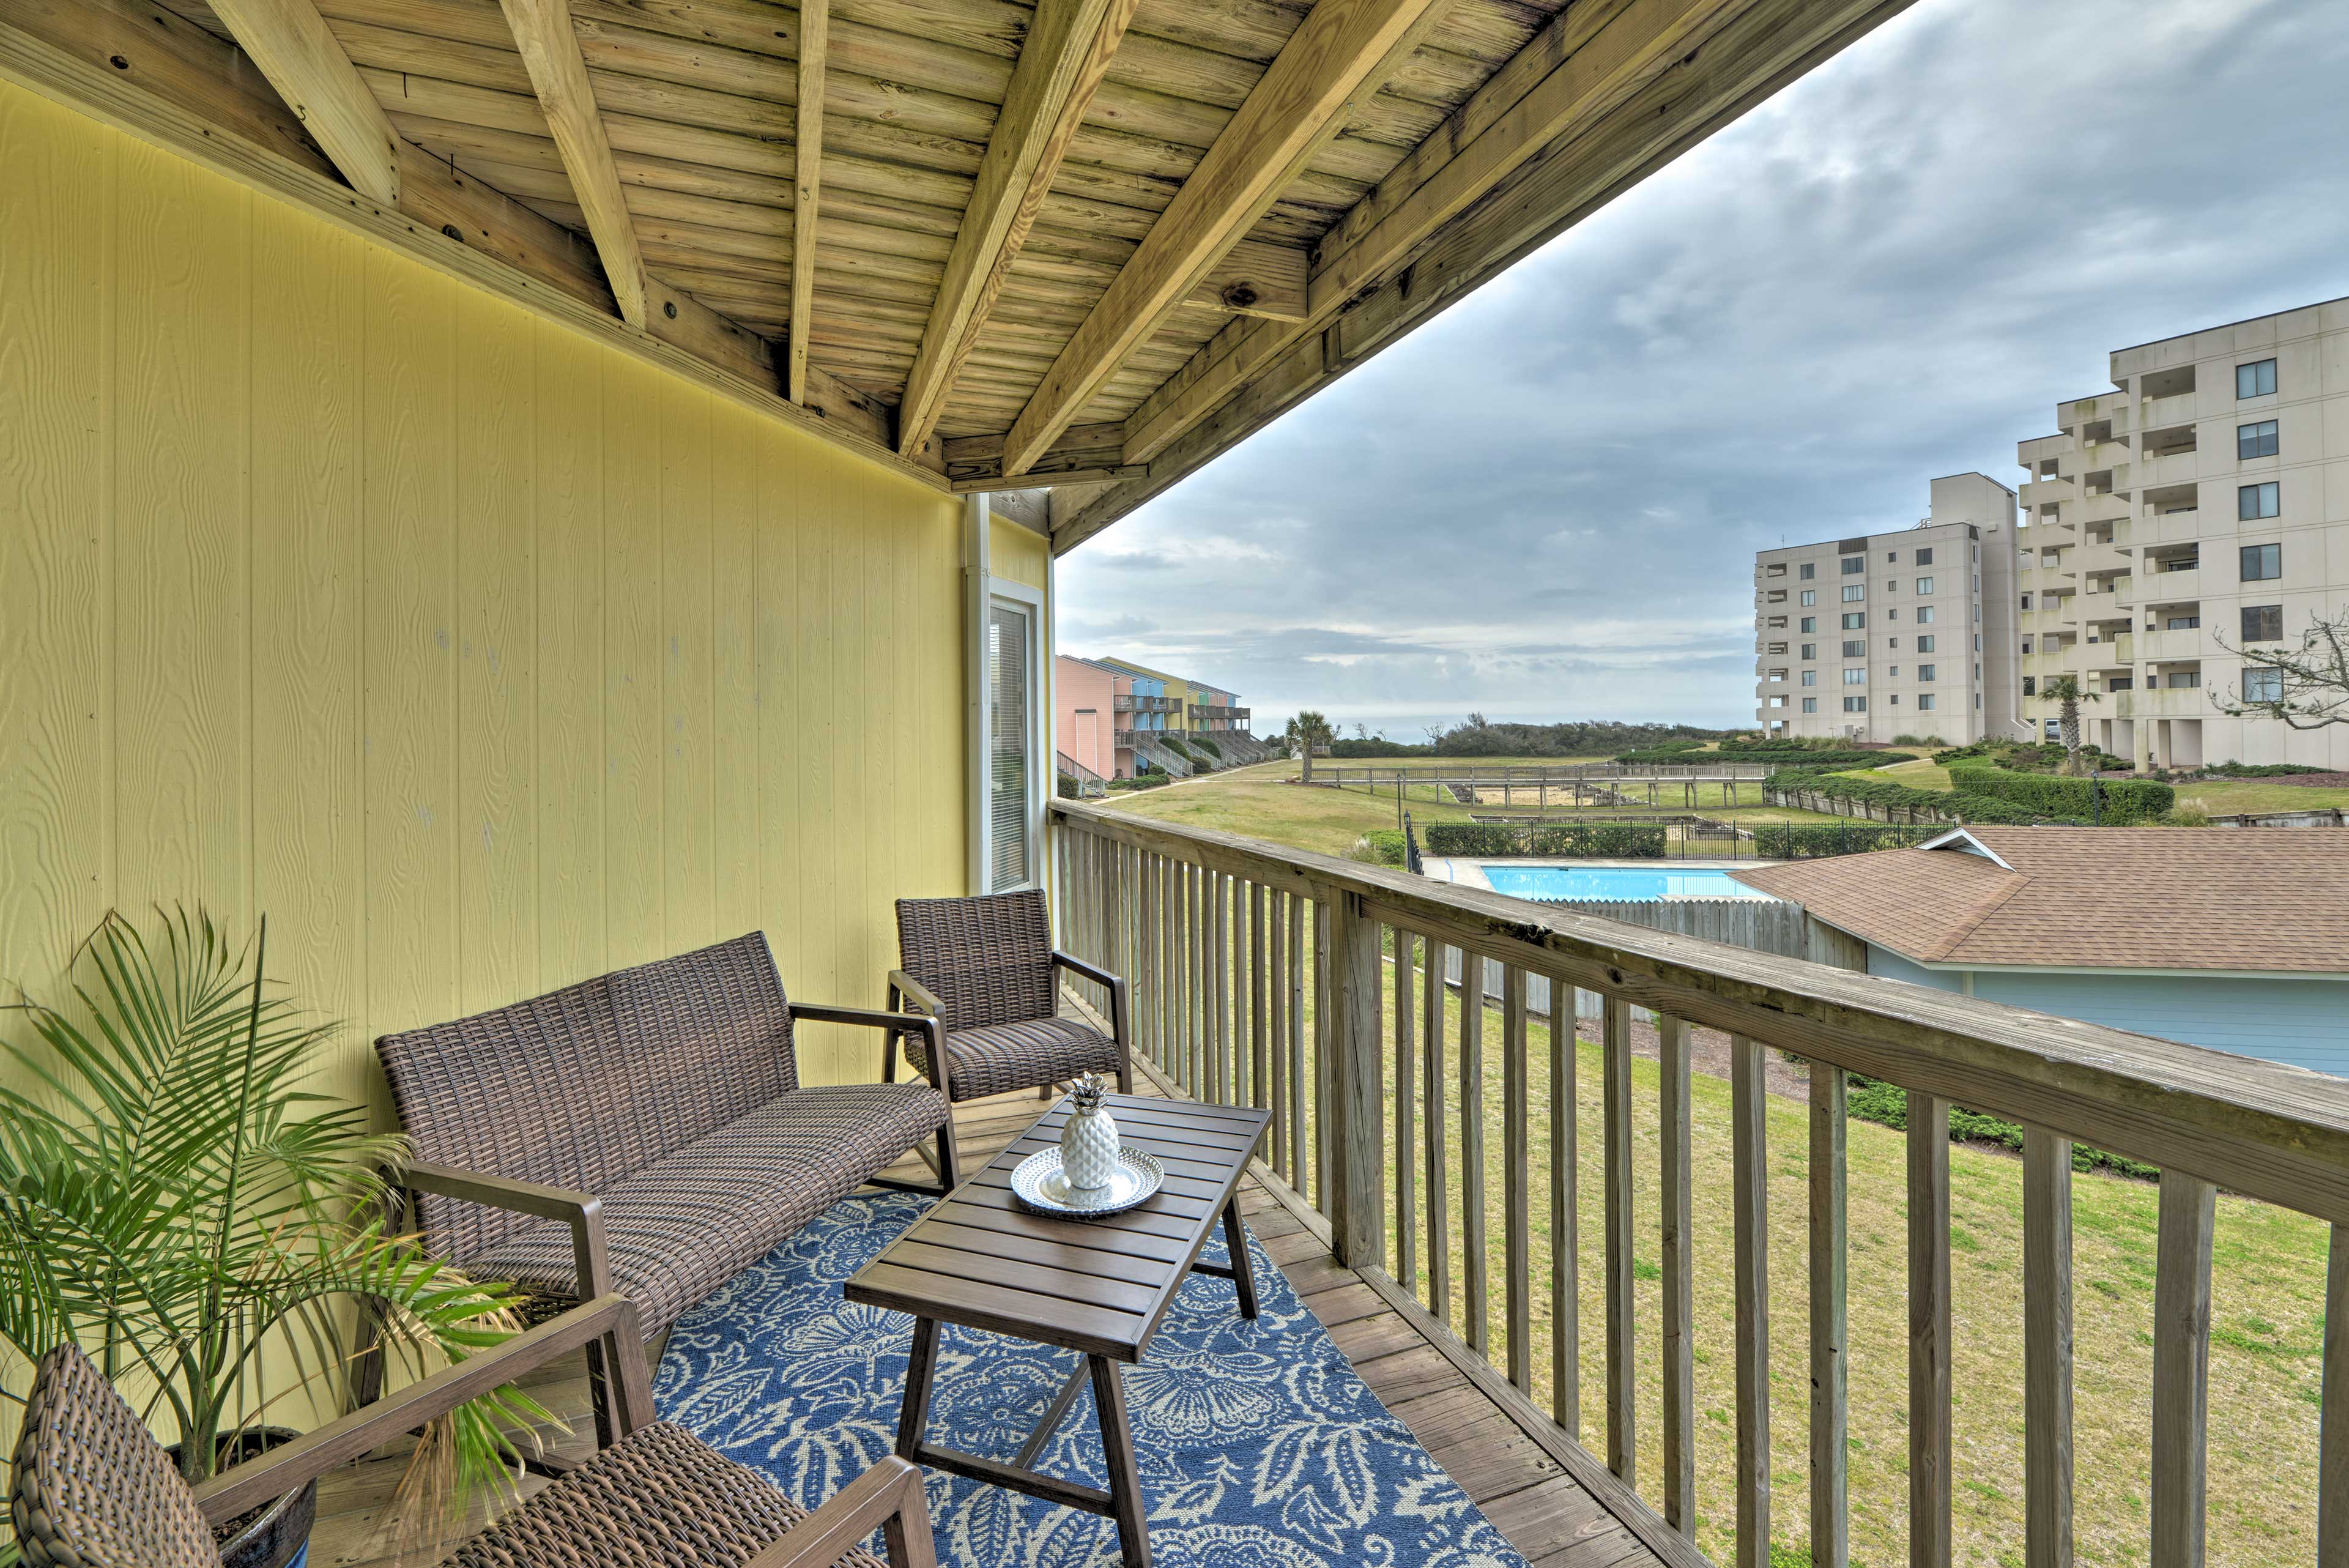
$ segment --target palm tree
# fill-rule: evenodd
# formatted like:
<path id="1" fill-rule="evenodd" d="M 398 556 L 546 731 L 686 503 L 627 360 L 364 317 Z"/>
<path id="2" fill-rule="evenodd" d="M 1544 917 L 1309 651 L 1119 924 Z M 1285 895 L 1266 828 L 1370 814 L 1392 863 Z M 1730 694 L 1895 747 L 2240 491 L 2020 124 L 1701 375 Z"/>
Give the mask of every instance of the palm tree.
<path id="1" fill-rule="evenodd" d="M 2041 697 L 2058 703 L 2060 737 L 2066 753 L 2064 773 L 2076 776 L 2084 772 L 2079 760 L 2082 749 L 2081 702 L 2099 700 L 2099 693 L 2084 690 L 2075 676 L 2066 674 L 2048 680 L 2040 689 Z"/>
<path id="2" fill-rule="evenodd" d="M 1334 738 L 1334 729 L 1326 716 L 1316 711 L 1303 711 L 1288 721 L 1284 734 L 1288 742 L 1297 749 L 1303 759 L 1302 781 L 1310 784 L 1313 756 L 1317 747 L 1328 745 Z"/>

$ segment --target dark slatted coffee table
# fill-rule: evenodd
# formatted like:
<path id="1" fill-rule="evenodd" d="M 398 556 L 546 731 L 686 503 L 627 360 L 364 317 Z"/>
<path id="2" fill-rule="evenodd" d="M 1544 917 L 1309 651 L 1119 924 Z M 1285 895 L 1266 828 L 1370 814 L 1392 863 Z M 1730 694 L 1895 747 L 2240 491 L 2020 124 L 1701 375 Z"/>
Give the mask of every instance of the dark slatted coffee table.
<path id="1" fill-rule="evenodd" d="M 1154 1153 L 1167 1170 L 1161 1192 L 1132 1210 L 1087 1221 L 1041 1215 L 1023 1208 L 1010 1191 L 1010 1171 L 1030 1154 L 1056 1145 L 1070 1106 L 1064 1098 L 844 1285 L 846 1300 L 903 1311 L 916 1319 L 896 1452 L 912 1461 L 1114 1519 L 1127 1568 L 1145 1568 L 1151 1558 L 1118 1363 L 1137 1364 L 1185 1275 L 1195 1270 L 1234 1279 L 1241 1315 L 1254 1318 L 1257 1303 L 1236 1197 L 1239 1179 L 1269 1120 L 1270 1111 L 1112 1095 L 1103 1101 L 1126 1143 Z M 1082 1358 L 1016 1457 L 1008 1463 L 923 1441 L 941 1323 L 982 1329 L 1080 1352 Z M 1095 1395 L 1110 1483 L 1106 1490 L 1037 1472 L 1032 1466 L 1089 1378 Z M 1220 1221 L 1229 1249 L 1230 1265 L 1199 1262 L 1198 1254 Z"/>

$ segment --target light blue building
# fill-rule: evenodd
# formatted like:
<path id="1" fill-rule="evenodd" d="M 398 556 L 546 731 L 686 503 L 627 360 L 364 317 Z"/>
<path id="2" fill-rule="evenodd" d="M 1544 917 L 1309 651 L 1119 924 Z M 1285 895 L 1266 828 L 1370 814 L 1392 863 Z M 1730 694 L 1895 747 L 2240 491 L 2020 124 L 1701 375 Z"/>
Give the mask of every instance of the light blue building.
<path id="1" fill-rule="evenodd" d="M 1864 941 L 1869 973 L 2130 1031 L 2349 1076 L 2349 829 L 1974 827 L 1956 829 L 1916 848 L 1806 861 L 1736 872 L 1740 881 L 1804 906 L 1811 917 Z"/>

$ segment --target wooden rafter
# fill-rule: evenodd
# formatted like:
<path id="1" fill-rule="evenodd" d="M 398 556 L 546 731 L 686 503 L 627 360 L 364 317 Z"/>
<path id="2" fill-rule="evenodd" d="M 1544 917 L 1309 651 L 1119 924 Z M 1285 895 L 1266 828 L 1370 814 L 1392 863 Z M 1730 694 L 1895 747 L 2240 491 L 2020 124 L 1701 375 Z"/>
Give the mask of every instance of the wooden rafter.
<path id="1" fill-rule="evenodd" d="M 926 442 L 1003 284 L 1140 0 L 1040 0 L 933 305 L 899 411 L 899 450 L 910 453 Z"/>
<path id="2" fill-rule="evenodd" d="M 503 11 L 599 255 L 623 319 L 641 330 L 647 324 L 647 279 L 632 221 L 613 153 L 573 26 L 569 0 L 502 0 Z"/>
<path id="3" fill-rule="evenodd" d="M 1602 118 L 1741 10 L 1725 0 L 1634 0 L 1613 7 L 1571 6 L 1477 91 L 1458 116 L 1458 133 L 1423 144 L 1325 237 L 1309 286 L 1306 320 L 1281 327 L 1243 323 L 1202 348 L 1193 369 L 1169 381 L 1128 418 L 1124 462 L 1147 462 L 1319 322 L 1330 319 L 1350 296 L 1394 270 L 1447 223 L 1562 136 Z"/>
<path id="4" fill-rule="evenodd" d="M 1337 131 L 1358 95 L 1373 91 L 1436 13 L 1443 0 L 1319 0 L 1052 365 L 1009 433 L 1004 472 L 1017 475 L 1031 466 L 1102 386 L 1258 219 L 1324 141 Z"/>
<path id="5" fill-rule="evenodd" d="M 1594 118 L 1569 125 L 1439 229 L 1405 251 L 1382 277 L 1361 284 L 1340 301 L 1315 290 L 1313 315 L 1301 330 L 1245 320 L 1231 324 L 1127 421 L 1122 454 L 1132 467 L 1137 429 L 1213 378 L 1221 381 L 1168 442 L 1153 449 L 1146 477 L 1109 485 L 1053 514 L 1054 551 L 1071 549 L 1457 300 L 1768 96 L 1905 8 L 1910 0 L 1806 0 L 1798 7 L 1720 5 L 1717 25 L 1660 61 Z M 1559 36 L 1546 34 L 1493 80 L 1517 72 L 1518 94 L 1526 93 L 1524 65 L 1558 61 Z M 1363 218 L 1396 210 L 1382 189 L 1363 203 Z M 1323 251 L 1322 271 L 1342 264 L 1349 248 L 1334 244 Z M 1250 346 L 1237 372 L 1226 366 L 1237 345 Z M 1350 218 L 1331 238 L 1361 232 Z M 1102 462 L 1098 434 L 1088 460 Z"/>
<path id="6" fill-rule="evenodd" d="M 829 0 L 801 0 L 797 69 L 797 107 L 793 224 L 786 395 L 794 403 L 805 401 L 812 332 L 823 129 L 823 103 L 829 34 Z"/>
<path id="7" fill-rule="evenodd" d="M 392 203 L 399 199 L 398 137 L 371 90 L 367 88 L 312 0 L 220 0 L 212 8 L 334 164 L 356 190 L 378 202 Z"/>

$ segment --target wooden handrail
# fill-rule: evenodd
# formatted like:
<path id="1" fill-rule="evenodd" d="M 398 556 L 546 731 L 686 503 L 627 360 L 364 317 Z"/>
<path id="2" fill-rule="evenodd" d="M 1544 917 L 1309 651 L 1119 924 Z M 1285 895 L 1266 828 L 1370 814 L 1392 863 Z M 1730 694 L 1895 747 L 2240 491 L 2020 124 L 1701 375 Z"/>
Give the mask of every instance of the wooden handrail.
<path id="1" fill-rule="evenodd" d="M 1130 986 L 1134 1048 L 1185 1093 L 1271 1109 L 1262 1176 L 1326 1218 L 1331 1251 L 1430 1331 L 1457 1365 L 1489 1371 L 1495 1400 L 1668 1563 L 1696 1566 L 1690 1182 L 1690 1024 L 1731 1034 L 1738 1563 L 1767 1563 L 1771 1466 L 1765 1063 L 1773 1047 L 1809 1060 L 1806 1280 L 1808 1301 L 1809 1546 L 1815 1563 L 1844 1563 L 1850 1552 L 1847 1150 L 1848 1075 L 1856 1072 L 1908 1092 L 1909 1500 L 1912 1563 L 1952 1561 L 1950 1107 L 1961 1105 L 2023 1124 L 2026 1563 L 2072 1559 L 2071 1145 L 2074 1139 L 2162 1168 L 2151 1388 L 2150 1562 L 2163 1568 L 2200 1563 L 2204 1519 L 2213 1193 L 2221 1186 L 2333 1222 L 2317 1507 L 2321 1562 L 2349 1562 L 2349 1084 L 2323 1075 L 1577 913 L 1377 867 L 1061 800 L 1051 806 L 1061 943 Z M 1661 1428 L 1642 1430 L 1632 1192 L 1649 1158 L 1660 1158 L 1664 1212 Z M 1602 1235 L 1577 1233 L 1576 990 L 1600 997 Z M 1604 1287 L 1605 1461 L 1582 1450 L 1578 1295 L 1585 1253 Z M 1632 1010 L 1655 1013 L 1662 1088 L 1656 1152 L 1641 1151 L 1631 1109 Z M 1528 980 L 1548 981 L 1549 1114 L 1531 1114 Z M 1486 985 L 1446 986 L 1454 950 L 1471 964 L 1499 963 L 1497 1085 L 1487 1085 Z M 1534 1278 L 1532 1173 L 1547 1163 L 1550 1277 Z M 1497 1094 L 1502 1227 L 1486 1233 L 1487 1106 Z M 1535 1408 L 1536 1292 L 1547 1284 L 1550 1419 Z M 1663 1491 L 1652 1505 L 1634 1490 L 1643 1440 L 1661 1449 Z"/>

